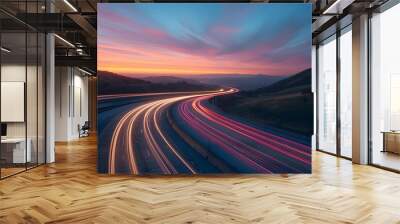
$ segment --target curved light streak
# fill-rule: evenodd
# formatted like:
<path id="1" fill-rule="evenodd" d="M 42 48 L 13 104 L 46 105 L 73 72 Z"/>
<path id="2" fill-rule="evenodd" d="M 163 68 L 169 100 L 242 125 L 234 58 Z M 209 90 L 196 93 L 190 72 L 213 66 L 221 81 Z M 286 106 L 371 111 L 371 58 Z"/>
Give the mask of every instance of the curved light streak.
<path id="1" fill-rule="evenodd" d="M 137 161 L 135 144 L 136 140 L 134 130 L 143 127 L 144 147 L 139 150 L 147 150 L 163 174 L 174 174 L 179 173 L 176 162 L 179 161 L 189 172 L 194 174 L 198 173 L 196 167 L 182 155 L 173 143 L 162 129 L 160 119 L 165 112 L 172 104 L 177 103 L 178 114 L 180 119 L 185 122 L 187 126 L 203 137 L 203 141 L 208 141 L 218 147 L 211 150 L 218 154 L 227 156 L 226 162 L 240 165 L 245 172 L 271 173 L 283 167 L 290 171 L 299 172 L 306 166 L 310 165 L 311 159 L 311 154 L 308 147 L 302 144 L 267 131 L 261 130 L 222 115 L 206 106 L 205 102 L 211 98 L 220 95 L 235 93 L 238 89 L 231 89 L 211 92 L 200 92 L 183 95 L 167 96 L 168 93 L 156 93 L 152 95 L 164 95 L 165 99 L 160 99 L 145 103 L 130 110 L 118 121 L 112 135 L 109 154 L 109 173 L 114 174 L 116 170 L 116 163 L 117 157 L 125 155 L 129 165 L 129 169 L 132 174 L 139 174 L 140 172 Z M 133 95 L 129 94 L 119 96 L 113 94 L 102 99 L 122 98 Z M 146 96 L 152 94 L 137 94 L 137 96 Z"/>
<path id="2" fill-rule="evenodd" d="M 166 103 L 159 105 L 159 106 L 154 113 L 153 118 L 153 122 L 156 129 L 160 136 L 167 145 L 169 148 L 179 159 L 193 174 L 197 174 L 197 173 L 193 167 L 181 156 L 173 146 L 167 139 L 161 130 L 156 119 L 156 115 L 161 111 L 163 107 L 165 107 L 169 104 L 173 103 L 174 101 Z M 188 97 L 184 97 L 180 100 L 186 99 Z"/>
<path id="3" fill-rule="evenodd" d="M 116 156 L 122 156 L 117 153 L 119 149 L 118 146 L 119 142 L 127 141 L 127 145 L 122 147 L 125 149 L 123 154 L 127 156 L 130 172 L 133 174 L 138 174 L 140 173 L 135 155 L 135 149 L 134 144 L 135 140 L 133 131 L 135 127 L 135 123 L 143 113 L 143 132 L 146 143 L 151 154 L 156 161 L 162 172 L 168 174 L 177 172 L 173 164 L 169 160 L 163 152 L 162 149 L 155 139 L 154 135 L 159 135 L 163 140 L 172 152 L 192 173 L 196 173 L 195 169 L 183 158 L 167 139 L 161 130 L 156 119 L 156 114 L 160 113 L 161 109 L 175 102 L 186 99 L 200 96 L 209 95 L 211 91 L 206 91 L 201 94 L 195 94 L 191 92 L 192 95 L 186 96 L 177 96 L 147 103 L 132 109 L 125 114 L 118 122 L 112 134 L 109 155 L 109 165 L 108 169 L 110 174 L 116 174 Z M 165 95 L 169 93 L 156 93 L 154 94 L 135 94 L 121 95 L 121 98 L 133 96 Z M 150 127 L 150 121 L 153 121 L 153 123 L 157 132 L 153 133 Z M 113 95 L 105 99 L 113 99 L 118 98 L 118 95 Z M 154 113 L 152 119 L 150 119 L 150 113 Z M 169 94 L 177 94 L 175 91 Z"/>

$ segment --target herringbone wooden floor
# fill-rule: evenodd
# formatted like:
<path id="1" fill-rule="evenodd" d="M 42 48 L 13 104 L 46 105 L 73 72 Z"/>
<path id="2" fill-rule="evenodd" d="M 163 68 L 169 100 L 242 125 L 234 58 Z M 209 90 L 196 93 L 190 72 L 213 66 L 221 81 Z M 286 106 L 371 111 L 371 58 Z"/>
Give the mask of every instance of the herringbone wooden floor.
<path id="1" fill-rule="evenodd" d="M 348 161 L 318 152 L 313 153 L 313 175 L 292 175 L 288 176 L 276 175 L 184 177 L 137 177 L 100 175 L 96 173 L 96 147 L 95 138 L 91 137 L 80 141 L 57 145 L 57 163 L 43 166 L 19 175 L 0 181 L 0 223 L 214 223 L 365 223 L 400 223 L 400 175 L 371 167 L 354 165 Z"/>

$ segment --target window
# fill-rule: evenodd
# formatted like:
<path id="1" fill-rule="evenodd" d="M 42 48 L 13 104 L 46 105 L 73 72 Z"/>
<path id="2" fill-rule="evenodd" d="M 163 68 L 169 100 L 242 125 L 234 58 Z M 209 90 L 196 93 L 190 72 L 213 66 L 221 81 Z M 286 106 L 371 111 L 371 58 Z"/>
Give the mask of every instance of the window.
<path id="1" fill-rule="evenodd" d="M 393 169 L 400 170 L 400 106 L 399 102 L 400 94 L 400 65 L 399 61 L 400 43 L 400 33 L 398 27 L 398 23 L 400 20 L 400 4 L 399 4 L 381 13 L 374 15 L 371 19 L 371 78 L 370 119 L 371 121 L 370 130 L 372 145 L 370 157 L 373 164 Z"/>
<path id="2" fill-rule="evenodd" d="M 332 153 L 336 153 L 336 135 L 336 125 L 336 92 L 337 73 L 336 70 L 336 36 L 333 36 L 323 43 L 319 45 L 318 52 L 318 57 L 317 61 L 318 65 L 318 132 L 318 149 Z"/>
<path id="3" fill-rule="evenodd" d="M 341 31 L 340 42 L 340 82 L 340 147 L 340 154 L 345 157 L 352 158 L 352 37 L 351 26 L 350 26 Z"/>
<path id="4" fill-rule="evenodd" d="M 11 175 L 18 173 L 45 163 L 45 65 L 45 35 L 21 22 L 18 21 L 6 14 L 0 13 L 0 26 L 0 44 L 1 50 L 0 65 L 1 99 L 0 97 L 1 125 L 0 164 L 0 178 L 4 178 Z M 39 13 L 44 2 L 42 1 L 26 2 L 9 2 L 1 2 L 0 6 L 8 6 L 14 9 L 19 13 Z"/>

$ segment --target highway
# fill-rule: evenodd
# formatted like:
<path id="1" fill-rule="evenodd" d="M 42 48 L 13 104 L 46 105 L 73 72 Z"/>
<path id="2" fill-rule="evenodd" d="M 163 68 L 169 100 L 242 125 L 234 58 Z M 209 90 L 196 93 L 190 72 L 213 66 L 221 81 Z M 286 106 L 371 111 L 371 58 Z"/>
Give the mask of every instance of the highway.
<path id="1" fill-rule="evenodd" d="M 270 131 L 262 127 L 225 114 L 209 102 L 219 95 L 236 93 L 236 88 L 211 92 L 204 92 L 137 94 L 131 94 L 100 96 L 98 100 L 99 122 L 99 155 L 98 166 L 100 172 L 112 174 L 193 174 L 202 173 L 206 174 L 219 173 L 309 173 L 311 166 L 311 150 L 309 146 L 284 132 Z"/>

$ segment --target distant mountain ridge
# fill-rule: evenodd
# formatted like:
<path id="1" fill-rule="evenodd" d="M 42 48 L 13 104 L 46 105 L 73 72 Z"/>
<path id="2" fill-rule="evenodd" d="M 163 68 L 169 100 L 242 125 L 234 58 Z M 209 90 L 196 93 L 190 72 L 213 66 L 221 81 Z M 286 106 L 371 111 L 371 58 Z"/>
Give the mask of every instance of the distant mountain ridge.
<path id="1" fill-rule="evenodd" d="M 286 76 L 281 76 L 259 75 L 214 75 L 216 76 L 208 75 L 199 75 L 197 76 L 191 76 L 190 78 L 198 81 L 202 83 L 222 86 L 227 87 L 232 87 L 237 88 L 241 90 L 252 90 L 263 87 L 268 86 L 281 80 L 286 78 Z"/>
<path id="2" fill-rule="evenodd" d="M 203 91 L 216 90 L 220 88 L 219 86 L 215 86 L 198 83 L 191 83 L 183 79 L 174 79 L 174 82 L 161 82 L 150 81 L 139 78 L 133 78 L 106 71 L 98 71 L 98 91 L 99 95 L 115 94 L 132 93 L 145 93 L 164 92 Z"/>
<path id="3" fill-rule="evenodd" d="M 190 84 L 204 85 L 204 83 L 202 83 L 196 80 L 192 79 L 185 78 L 172 76 L 149 76 L 141 78 L 142 80 L 149 81 L 155 83 L 162 83 L 166 84 L 171 83 L 183 82 L 192 83 Z"/>

